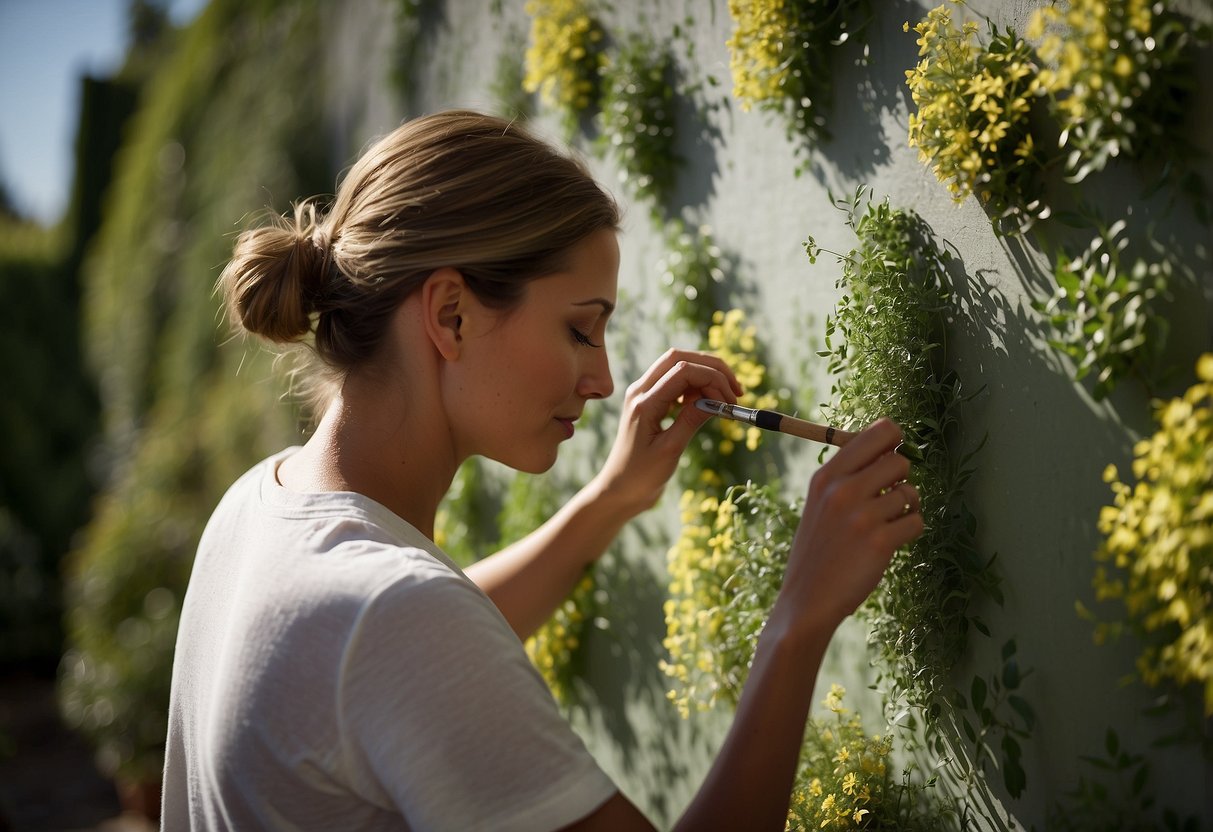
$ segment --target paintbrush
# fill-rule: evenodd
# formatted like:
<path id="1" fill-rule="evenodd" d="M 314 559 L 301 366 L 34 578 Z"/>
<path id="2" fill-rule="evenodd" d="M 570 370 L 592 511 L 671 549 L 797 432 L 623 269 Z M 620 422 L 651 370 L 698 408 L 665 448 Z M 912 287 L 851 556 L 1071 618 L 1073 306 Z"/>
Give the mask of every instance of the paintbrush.
<path id="1" fill-rule="evenodd" d="M 712 399 L 699 399 L 694 402 L 697 408 L 713 415 L 746 423 L 767 430 L 775 431 L 823 443 L 842 447 L 857 434 L 832 427 L 817 424 L 771 410 L 749 408 Z"/>

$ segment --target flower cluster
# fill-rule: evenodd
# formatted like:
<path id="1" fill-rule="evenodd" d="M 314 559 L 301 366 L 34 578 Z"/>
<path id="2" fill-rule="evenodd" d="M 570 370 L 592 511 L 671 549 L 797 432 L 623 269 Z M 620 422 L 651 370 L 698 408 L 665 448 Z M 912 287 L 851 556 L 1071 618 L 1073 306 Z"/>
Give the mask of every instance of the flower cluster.
<path id="1" fill-rule="evenodd" d="M 1056 336 L 1050 343 L 1075 360 L 1077 380 L 1095 372 L 1094 398 L 1103 399 L 1123 377 L 1136 374 L 1148 383 L 1155 372 L 1167 339 L 1168 323 L 1158 311 L 1157 304 L 1166 299 L 1173 272 L 1172 262 L 1160 250 L 1158 260 L 1135 259 L 1130 266 L 1120 261 L 1129 240 L 1121 236 L 1128 224 L 1122 219 L 1100 233 L 1078 258 L 1059 257 L 1054 270 L 1057 288 L 1050 301 L 1035 306 L 1048 317 Z"/>
<path id="2" fill-rule="evenodd" d="M 715 640 L 722 624 L 726 582 L 740 564 L 740 555 L 733 546 L 735 504 L 730 497 L 722 500 L 703 491 L 687 490 L 680 503 L 682 532 L 667 556 L 670 577 L 669 596 L 664 605 L 667 634 L 662 643 L 671 658 L 660 662 L 660 669 L 674 680 L 675 687 L 666 694 L 684 719 L 689 717 L 691 706 L 703 711 L 715 705 L 721 689 Z"/>
<path id="3" fill-rule="evenodd" d="M 734 84 L 733 95 L 739 99 L 743 110 L 749 111 L 753 104 L 781 98 L 792 67 L 790 59 L 794 46 L 787 4 L 782 0 L 730 0 L 728 7 L 737 27 L 727 43 L 730 53 L 730 63 Z"/>
<path id="4" fill-rule="evenodd" d="M 746 324 L 745 313 L 740 309 L 732 309 L 726 312 L 717 311 L 713 314 L 711 326 L 708 333 L 708 349 L 731 367 L 745 391 L 737 401 L 744 407 L 769 409 L 778 407 L 781 401 L 778 395 L 766 389 L 767 367 L 758 359 L 759 347 L 756 336 L 756 327 Z M 723 437 L 718 444 L 720 453 L 725 456 L 731 455 L 737 444 L 743 443 L 748 450 L 756 451 L 762 440 L 762 430 L 753 426 L 743 426 L 740 422 L 722 419 L 714 422 Z"/>
<path id="5" fill-rule="evenodd" d="M 762 627 L 778 594 L 799 515 L 799 506 L 782 501 L 773 487 L 747 483 L 730 488 L 723 500 L 702 491 L 687 491 L 682 498 L 683 533 L 669 554 L 670 597 L 665 606 L 667 633 L 665 644 L 671 658 L 660 667 L 677 682 L 668 695 L 685 719 L 692 705 L 702 711 L 722 700 L 736 705 L 749 671 Z"/>
<path id="6" fill-rule="evenodd" d="M 1105 538 L 1094 557 L 1100 563 L 1093 582 L 1099 599 L 1117 599 L 1123 602 L 1133 627 L 1153 637 L 1139 658 L 1138 669 L 1143 679 L 1152 686 L 1167 678 L 1181 684 L 1194 683 L 1203 686 L 1206 713 L 1213 713 L 1213 487 L 1213 354 L 1204 354 L 1197 364 L 1198 382 L 1183 395 L 1162 405 L 1158 412 L 1159 431 L 1136 445 L 1132 470 L 1136 485 L 1120 482 L 1116 466 L 1109 466 L 1104 476 L 1115 494 L 1114 505 L 1102 509 L 1098 526 Z M 1118 629 L 1105 623 L 1096 633 L 1102 637 Z"/>
<path id="7" fill-rule="evenodd" d="M 740 100 L 742 109 L 748 111 L 754 105 L 791 115 L 789 131 L 811 140 L 827 138 L 826 113 L 832 98 L 830 71 L 831 49 L 847 40 L 850 11 L 859 4 L 851 0 L 729 0 L 728 7 L 736 27 L 728 42 L 735 97 Z"/>
<path id="8" fill-rule="evenodd" d="M 680 461 L 681 479 L 686 487 L 717 489 L 745 481 L 755 461 L 749 457 L 740 457 L 734 453 L 740 445 L 750 452 L 757 451 L 764 440 L 761 429 L 728 419 L 715 419 L 698 432 Z M 715 310 L 703 346 L 732 368 L 745 391 L 737 400 L 740 405 L 751 408 L 778 409 L 784 397 L 771 390 L 766 367 L 762 360 L 755 326 L 747 325 L 743 310 L 733 309 L 726 312 Z"/>
<path id="9" fill-rule="evenodd" d="M 594 606 L 595 582 L 593 572 L 587 572 L 570 595 L 561 605 L 550 619 L 535 632 L 524 644 L 527 654 L 547 683 L 557 701 L 564 706 L 571 705 L 575 697 L 574 680 L 577 654 L 587 620 L 587 612 Z"/>
<path id="10" fill-rule="evenodd" d="M 889 823 L 896 810 L 884 805 L 894 793 L 890 769 L 891 735 L 865 735 L 861 718 L 842 705 L 845 689 L 834 683 L 822 704 L 833 716 L 810 721 L 790 808 L 786 830 L 893 828 Z"/>
<path id="11" fill-rule="evenodd" d="M 1065 165 L 1073 181 L 1080 181 L 1122 152 L 1131 157 L 1149 148 L 1160 150 L 1167 147 L 1185 113 L 1185 93 L 1190 91 L 1192 69 L 1186 51 L 1190 38 L 1187 29 L 1156 0 L 1071 0 L 1063 6 L 1044 5 L 1034 13 L 1027 30 L 1028 37 L 1040 41 L 1039 54 L 1050 65 L 1038 75 L 1042 86 L 1049 94 L 1052 112 L 1062 127 L 1060 145 L 1071 148 Z"/>
<path id="12" fill-rule="evenodd" d="M 610 147 L 620 167 L 619 178 L 637 198 L 653 201 L 655 216 L 669 199 L 677 174 L 679 160 L 675 151 L 673 57 L 669 50 L 643 37 L 634 37 L 610 59 L 603 71 L 603 86 L 600 118 L 603 138 Z"/>
<path id="13" fill-rule="evenodd" d="M 722 690 L 739 691 L 738 671 L 748 667 L 750 657 L 734 645 L 747 642 L 761 629 L 761 620 L 752 620 L 740 627 L 725 628 L 727 600 L 724 585 L 745 562 L 735 539 L 735 493 L 745 493 L 745 489 L 734 489 L 723 501 L 713 494 L 742 480 L 746 462 L 735 453 L 739 445 L 756 452 L 763 440 L 760 429 L 722 418 L 701 430 L 683 458 L 682 480 L 688 485 L 681 502 L 681 531 L 667 558 L 670 577 L 669 596 L 665 606 L 669 659 L 660 666 L 678 685 L 668 695 L 685 718 L 693 701 L 700 709 L 713 706 Z M 731 367 L 747 391 L 738 400 L 744 407 L 777 408 L 780 398 L 767 390 L 767 368 L 757 359 L 758 346 L 754 327 L 746 325 L 743 311 L 715 312 L 707 336 L 707 347 Z M 736 634 L 733 648 L 721 642 L 724 631 Z"/>
<path id="14" fill-rule="evenodd" d="M 1033 101 L 1043 90 L 1030 46 L 1010 32 L 999 33 L 993 26 L 989 44 L 978 43 L 978 24 L 969 21 L 959 27 L 953 22 L 951 9 L 941 4 L 915 26 L 921 61 L 905 74 L 917 111 L 909 115 L 909 145 L 918 148 L 921 162 L 928 163 L 958 203 L 976 193 L 999 227 L 1024 227 L 1050 213 L 1039 201 L 1036 174 L 1041 162 L 1027 120 Z"/>
<path id="15" fill-rule="evenodd" d="M 603 35 L 601 27 L 591 16 L 583 0 L 528 0 L 525 9 L 531 17 L 530 43 L 526 52 L 524 88 L 529 93 L 538 92 L 543 103 L 564 112 L 568 121 L 575 122 L 578 115 L 596 105 L 603 58 L 601 46 Z"/>
<path id="16" fill-rule="evenodd" d="M 575 701 L 574 679 L 577 675 L 579 651 L 585 628 L 592 617 L 595 606 L 595 583 L 593 566 L 552 615 L 525 643 L 526 652 L 547 683 L 557 701 L 566 707 Z M 560 507 L 562 489 L 555 484 L 551 475 L 544 477 L 516 475 L 511 480 L 497 520 L 500 537 L 499 546 L 504 547 L 528 535 L 548 520 Z"/>

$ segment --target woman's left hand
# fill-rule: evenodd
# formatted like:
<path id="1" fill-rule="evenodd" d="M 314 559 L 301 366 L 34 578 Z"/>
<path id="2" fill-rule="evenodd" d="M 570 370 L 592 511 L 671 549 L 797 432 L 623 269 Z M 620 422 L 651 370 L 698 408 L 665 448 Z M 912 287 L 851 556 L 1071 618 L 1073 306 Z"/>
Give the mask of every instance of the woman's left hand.
<path id="1" fill-rule="evenodd" d="M 628 387 L 615 443 L 601 472 L 595 478 L 605 497 L 620 499 L 634 514 L 646 510 L 656 503 L 693 434 L 712 416 L 690 405 L 702 397 L 734 403 L 743 390 L 732 370 L 718 357 L 704 352 L 671 349 L 658 359 L 641 378 Z M 662 426 L 672 409 L 679 404 L 683 405 L 670 425 Z"/>

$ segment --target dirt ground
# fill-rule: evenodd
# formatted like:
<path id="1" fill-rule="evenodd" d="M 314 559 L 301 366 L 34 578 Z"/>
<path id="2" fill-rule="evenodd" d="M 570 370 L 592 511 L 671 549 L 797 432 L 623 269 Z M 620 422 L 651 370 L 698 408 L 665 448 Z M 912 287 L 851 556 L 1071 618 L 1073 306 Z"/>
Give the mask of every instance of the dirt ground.
<path id="1" fill-rule="evenodd" d="M 30 675 L 0 677 L 0 832 L 151 832 L 153 825 L 144 818 L 122 812 L 113 784 L 101 776 L 94 767 L 90 751 L 83 739 L 69 731 L 60 721 L 55 700 L 54 680 Z"/>

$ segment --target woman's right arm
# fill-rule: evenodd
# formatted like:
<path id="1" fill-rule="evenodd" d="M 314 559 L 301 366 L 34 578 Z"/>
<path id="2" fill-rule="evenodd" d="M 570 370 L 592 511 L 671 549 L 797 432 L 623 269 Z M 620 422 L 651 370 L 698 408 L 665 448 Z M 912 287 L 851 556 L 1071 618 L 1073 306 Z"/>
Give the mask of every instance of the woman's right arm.
<path id="1" fill-rule="evenodd" d="M 894 451 L 903 438 L 898 426 L 882 419 L 864 430 L 815 474 L 792 547 L 783 586 L 759 640 L 752 667 L 728 735 L 701 788 L 675 828 L 690 830 L 783 830 L 816 677 L 829 642 L 840 622 L 857 608 L 877 584 L 895 551 L 923 532 L 917 492 L 905 482 L 910 463 Z M 653 828 L 624 796 L 618 795 L 569 829 L 584 832 L 596 830 L 647 830 Z"/>

